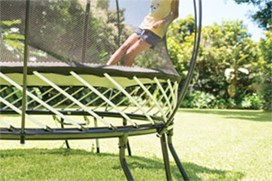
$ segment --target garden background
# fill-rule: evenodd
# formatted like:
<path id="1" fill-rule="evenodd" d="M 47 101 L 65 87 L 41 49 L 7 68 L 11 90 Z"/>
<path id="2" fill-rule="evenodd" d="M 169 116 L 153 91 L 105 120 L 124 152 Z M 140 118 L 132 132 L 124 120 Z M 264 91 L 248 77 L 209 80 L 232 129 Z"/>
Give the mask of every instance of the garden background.
<path id="1" fill-rule="evenodd" d="M 242 20 L 231 21 L 227 20 L 207 26 L 203 26 L 201 45 L 192 83 L 179 111 L 176 116 L 174 142 L 177 146 L 177 150 L 191 179 L 196 180 L 271 180 L 272 176 L 271 138 L 272 128 L 271 124 L 272 76 L 272 38 L 271 13 L 272 1 L 244 0 L 234 0 L 238 3 L 249 3 L 257 7 L 257 11 L 251 14 L 252 21 L 256 22 L 265 32 L 263 37 L 258 41 L 253 40 Z M 19 145 L 19 141 L 6 141 L 0 140 L 0 180 L 125 180 L 118 159 L 117 140 L 101 140 L 101 148 L 102 154 L 94 154 L 94 143 L 87 141 L 77 141 L 71 142 L 72 150 L 58 148 L 65 146 L 63 142 L 28 142 L 25 146 Z M 156 148 L 159 146 L 158 140 L 153 134 L 148 137 L 131 138 L 133 156 L 128 160 L 136 180 L 165 180 L 161 154 Z M 194 33 L 194 21 L 191 15 L 174 22 L 169 29 L 167 36 L 170 55 L 178 72 L 183 75 L 187 70 L 192 48 Z M 105 14 L 107 25 L 97 19 L 92 23 L 94 31 L 101 40 L 107 39 L 107 46 L 115 50 L 117 46 L 116 29 L 114 25 L 115 19 L 114 12 L 110 11 L 108 1 L 99 1 L 95 10 Z M 1 21 L 1 34 L 5 42 L 0 46 L 8 46 L 15 55 L 21 57 L 23 50 L 22 35 L 13 28 L 20 25 L 20 21 L 7 22 Z M 76 18 L 69 15 L 70 8 L 81 8 L 72 4 L 70 0 L 65 0 L 57 6 L 53 6 L 47 12 L 59 10 L 60 16 L 66 15 L 67 28 L 77 27 Z M 172 161 L 171 166 L 175 180 L 179 180 L 180 176 Z M 106 56 L 103 51 L 103 47 L 96 47 L 101 52 L 98 56 L 102 58 Z M 35 93 L 39 96 L 39 89 L 35 89 Z M 15 119 L 11 115 L 5 119 Z M 96 55 L 93 51 L 90 46 L 90 53 Z M 37 52 L 29 52 L 33 54 L 38 56 Z M 116 37 L 110 40 L 106 37 Z"/>

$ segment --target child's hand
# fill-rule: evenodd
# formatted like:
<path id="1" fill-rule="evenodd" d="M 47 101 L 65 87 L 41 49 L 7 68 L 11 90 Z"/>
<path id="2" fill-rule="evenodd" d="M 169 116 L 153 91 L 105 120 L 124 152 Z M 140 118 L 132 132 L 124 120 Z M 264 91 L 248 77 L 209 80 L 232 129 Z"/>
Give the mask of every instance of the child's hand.
<path id="1" fill-rule="evenodd" d="M 156 22 L 151 25 L 151 27 L 156 29 L 157 28 L 162 25 L 165 21 L 164 20 L 160 20 Z"/>

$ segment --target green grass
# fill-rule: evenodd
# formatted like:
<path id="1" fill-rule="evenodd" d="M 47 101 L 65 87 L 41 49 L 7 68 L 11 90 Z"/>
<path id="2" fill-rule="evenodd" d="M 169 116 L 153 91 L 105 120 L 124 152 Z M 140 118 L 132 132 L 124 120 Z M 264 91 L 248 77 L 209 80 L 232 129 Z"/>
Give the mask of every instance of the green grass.
<path id="1" fill-rule="evenodd" d="M 214 110 L 180 110 L 176 116 L 174 138 L 174 145 L 191 180 L 257 180 L 272 180 L 272 120 L 271 113 L 265 113 L 258 111 Z M 118 155 L 118 139 L 105 139 L 100 140 L 101 154 L 94 153 L 94 140 L 88 140 L 70 141 L 72 150 L 65 149 L 62 141 L 27 141 L 24 146 L 20 145 L 18 141 L 6 141 L 0 140 L 0 181 L 18 180 L 22 181 L 35 180 L 70 181 L 101 180 L 126 180 L 120 165 Z M 128 163 L 135 180 L 166 180 L 165 176 L 160 147 L 160 140 L 154 135 L 133 137 L 129 139 L 131 144 L 133 157 L 128 157 Z M 171 164 L 172 175 L 174 180 L 180 180 L 181 177 L 172 159 Z"/>

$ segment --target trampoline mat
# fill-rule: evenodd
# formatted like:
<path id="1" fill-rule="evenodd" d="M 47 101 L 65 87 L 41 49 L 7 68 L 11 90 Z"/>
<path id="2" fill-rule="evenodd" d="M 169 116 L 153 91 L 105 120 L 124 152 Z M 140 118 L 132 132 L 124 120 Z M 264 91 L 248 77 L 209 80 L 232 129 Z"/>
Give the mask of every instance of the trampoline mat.
<path id="1" fill-rule="evenodd" d="M 172 82 L 181 80 L 179 76 L 176 72 L 158 69 L 152 69 L 137 67 L 113 66 L 107 66 L 99 64 L 83 64 L 73 63 L 69 64 L 60 62 L 55 62 L 45 63 L 41 62 L 37 63 L 29 62 L 27 69 L 28 72 L 27 83 L 28 86 L 46 86 L 48 85 L 32 73 L 36 71 L 42 74 L 50 80 L 56 84 L 62 86 L 83 86 L 83 84 L 73 77 L 69 72 L 74 72 L 78 74 L 88 82 L 89 82 L 94 86 L 107 87 L 111 87 L 112 83 L 105 78 L 105 74 L 109 75 L 117 81 L 121 86 L 126 87 L 135 85 L 136 83 L 133 79 L 134 76 L 142 80 L 140 81 L 145 84 L 154 82 L 155 77 L 162 82 L 170 79 Z M 7 76 L 22 86 L 23 78 L 23 62 L 0 62 L 0 71 Z M 0 77 L 0 85 L 9 85 L 9 83 Z"/>

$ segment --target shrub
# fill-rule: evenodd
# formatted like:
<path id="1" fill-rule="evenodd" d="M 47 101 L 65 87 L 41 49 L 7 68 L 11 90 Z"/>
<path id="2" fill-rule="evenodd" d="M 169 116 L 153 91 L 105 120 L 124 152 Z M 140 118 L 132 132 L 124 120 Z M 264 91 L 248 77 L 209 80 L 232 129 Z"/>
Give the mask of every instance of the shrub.
<path id="1" fill-rule="evenodd" d="M 184 100 L 182 104 L 181 105 L 182 107 L 193 108 L 212 108 L 212 102 L 216 99 L 214 98 L 216 97 L 211 94 L 199 91 L 195 91 L 187 95 Z"/>
<path id="2" fill-rule="evenodd" d="M 262 100 L 259 95 L 258 95 L 255 93 L 251 95 L 248 95 L 244 96 L 243 100 L 242 101 L 240 106 L 242 107 L 240 108 L 255 109 L 262 109 Z"/>
<path id="3" fill-rule="evenodd" d="M 211 106 L 211 108 L 222 109 L 224 109 L 228 107 L 227 102 L 226 100 L 218 96 L 212 101 Z"/>

